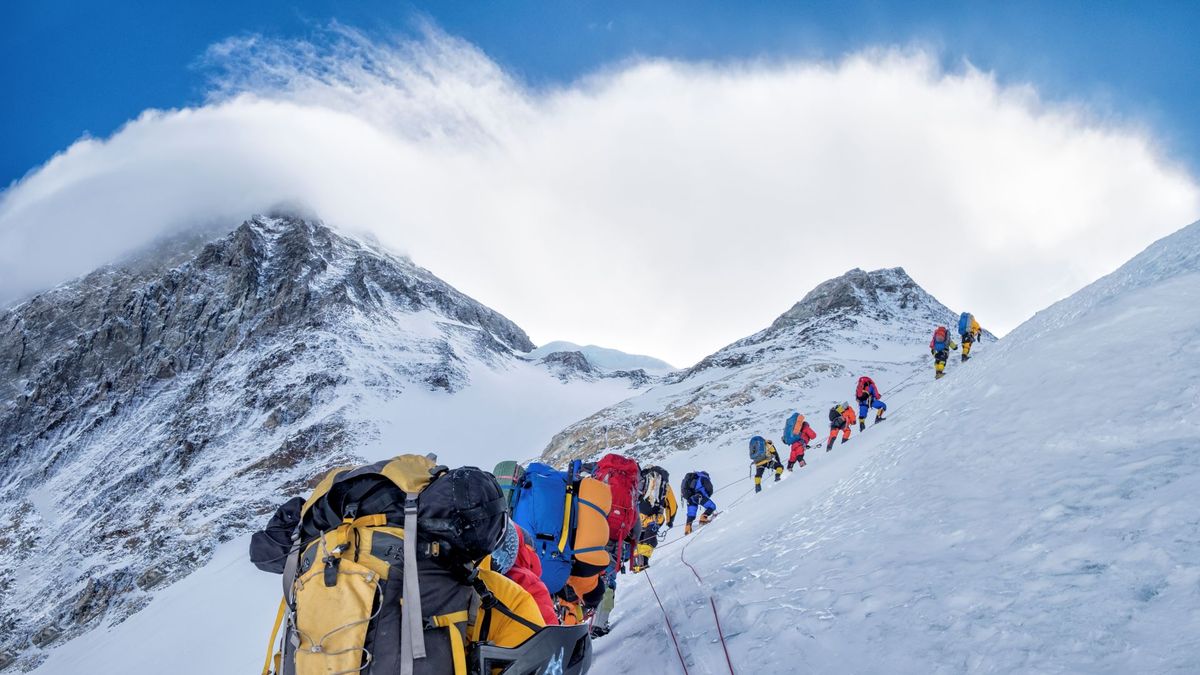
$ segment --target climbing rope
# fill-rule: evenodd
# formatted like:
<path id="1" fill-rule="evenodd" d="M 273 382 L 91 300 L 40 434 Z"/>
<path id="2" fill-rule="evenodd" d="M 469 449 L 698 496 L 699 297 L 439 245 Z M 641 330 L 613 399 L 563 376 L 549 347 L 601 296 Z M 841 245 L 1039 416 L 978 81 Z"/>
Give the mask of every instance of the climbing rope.
<path id="1" fill-rule="evenodd" d="M 726 508 L 731 508 L 743 500 L 750 495 L 754 493 L 754 489 L 752 488 L 746 491 L 738 497 L 733 500 Z"/>
<path id="2" fill-rule="evenodd" d="M 731 675 L 736 675 L 728 649 L 727 644 L 719 618 L 719 614 L 713 596 L 709 593 L 710 606 L 713 614 L 718 636 L 721 643 L 729 670 Z M 694 566 L 686 560 L 685 555 L 687 549 L 690 544 L 695 541 L 695 537 L 681 550 L 680 561 L 684 564 L 691 570 L 701 588 L 705 588 L 703 579 Z"/>
<path id="3" fill-rule="evenodd" d="M 905 388 L 903 385 L 911 380 L 922 372 L 921 370 L 915 370 L 915 371 L 899 382 L 894 384 L 885 392 L 880 392 L 880 398 L 885 393 L 890 395 Z"/>
<path id="4" fill-rule="evenodd" d="M 648 569 L 642 572 L 646 578 L 663 615 L 669 632 L 685 675 L 690 675 L 678 641 L 669 617 L 655 588 L 652 581 Z"/>
<path id="5" fill-rule="evenodd" d="M 709 593 L 710 608 L 712 612 L 719 640 L 731 675 L 736 675 L 714 597 Z M 643 571 L 666 622 L 682 666 L 686 675 L 688 673 L 686 663 L 668 615 L 647 570 Z M 700 587 L 704 589 L 704 580 L 694 565 L 686 559 L 686 552 L 691 543 L 699 536 L 699 531 L 681 548 L 680 561 L 689 568 Z M 921 371 L 914 371 L 912 374 L 893 385 L 887 393 L 891 394 L 908 388 L 912 380 L 919 375 Z M 751 478 L 746 476 L 722 485 L 713 491 L 714 495 Z M 755 492 L 750 488 L 730 502 L 725 508 L 730 509 Z M 658 546 L 661 550 L 685 539 L 679 538 Z M 901 406 L 894 406 L 893 411 Z"/>
<path id="6" fill-rule="evenodd" d="M 748 476 L 744 476 L 736 480 L 732 480 L 724 485 L 721 485 L 720 488 L 713 490 L 713 495 L 727 488 L 732 488 L 733 485 L 736 485 L 744 480 L 748 480 L 751 478 Z"/>

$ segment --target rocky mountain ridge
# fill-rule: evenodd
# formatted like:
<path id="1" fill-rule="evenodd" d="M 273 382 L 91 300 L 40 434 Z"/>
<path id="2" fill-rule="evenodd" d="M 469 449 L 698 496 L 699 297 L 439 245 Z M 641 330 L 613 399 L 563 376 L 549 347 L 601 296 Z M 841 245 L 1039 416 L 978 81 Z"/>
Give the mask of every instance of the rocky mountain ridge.
<path id="1" fill-rule="evenodd" d="M 477 410 L 474 399 L 497 399 L 490 386 L 529 402 L 527 409 L 497 413 L 538 442 L 567 420 L 637 392 L 639 375 L 561 381 L 557 370 L 519 357 L 535 347 L 520 327 L 409 261 L 295 215 L 278 214 L 253 218 L 223 237 L 190 248 L 114 264 L 0 312 L 0 538 L 0 666 L 31 667 L 65 639 L 136 612 L 160 589 L 203 564 L 216 546 L 254 528 L 284 497 L 304 491 L 311 480 L 334 466 L 363 460 L 364 453 L 473 447 L 470 441 L 444 432 L 462 410 Z M 412 419 L 440 427 L 419 436 Z"/>

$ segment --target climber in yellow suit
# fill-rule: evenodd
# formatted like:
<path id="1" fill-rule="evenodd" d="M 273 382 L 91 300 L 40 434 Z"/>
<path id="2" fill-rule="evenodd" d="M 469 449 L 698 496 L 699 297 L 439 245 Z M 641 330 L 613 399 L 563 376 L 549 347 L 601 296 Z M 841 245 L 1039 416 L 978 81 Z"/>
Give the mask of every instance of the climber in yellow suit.
<path id="1" fill-rule="evenodd" d="M 982 332 L 982 328 L 972 313 L 964 313 L 959 322 L 961 348 L 961 362 L 969 361 L 971 348 L 973 343 L 979 340 Z"/>

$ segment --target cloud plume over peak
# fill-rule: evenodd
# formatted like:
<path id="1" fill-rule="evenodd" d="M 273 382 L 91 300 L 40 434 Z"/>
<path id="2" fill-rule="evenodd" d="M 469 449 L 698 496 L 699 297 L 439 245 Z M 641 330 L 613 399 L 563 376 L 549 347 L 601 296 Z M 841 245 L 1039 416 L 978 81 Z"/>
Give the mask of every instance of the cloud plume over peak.
<path id="1" fill-rule="evenodd" d="M 1091 118 L 1083 106 L 1043 103 L 1031 86 L 1007 87 L 969 66 L 949 73 L 921 50 L 871 50 L 834 62 L 699 64 L 652 60 L 624 64 L 565 86 L 536 90 L 514 78 L 472 45 L 428 27 L 417 41 L 380 42 L 335 25 L 317 42 L 283 42 L 248 36 L 217 43 L 204 56 L 213 76 L 208 103 L 192 109 L 147 112 L 106 140 L 82 139 L 0 196 L 0 302 L 80 274 L 167 231 L 217 221 L 234 222 L 282 202 L 301 203 L 331 224 L 372 234 L 523 325 L 536 338 L 611 345 L 685 364 L 767 324 L 812 286 L 851 267 L 902 266 L 949 305 L 973 310 L 991 329 L 1006 330 L 1030 313 L 1118 265 L 1152 240 L 1200 217 L 1200 186 L 1183 170 L 1166 159 L 1145 129 Z"/>

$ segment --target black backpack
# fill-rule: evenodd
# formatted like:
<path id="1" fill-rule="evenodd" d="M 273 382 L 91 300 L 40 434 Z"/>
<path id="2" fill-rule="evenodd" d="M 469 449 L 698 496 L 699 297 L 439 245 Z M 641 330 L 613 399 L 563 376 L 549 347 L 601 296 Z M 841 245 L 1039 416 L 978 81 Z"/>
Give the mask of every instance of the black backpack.
<path id="1" fill-rule="evenodd" d="M 691 496 L 695 494 L 695 490 L 694 486 L 696 481 L 697 476 L 695 472 L 688 472 L 685 476 L 682 482 L 680 496 L 685 501 L 689 500 Z"/>
<path id="2" fill-rule="evenodd" d="M 283 548 L 284 599 L 279 612 L 285 630 L 272 672 L 299 675 L 346 671 L 370 675 L 397 675 L 406 670 L 416 675 L 453 672 L 466 643 L 468 618 L 483 596 L 491 597 L 475 575 L 475 563 L 496 548 L 506 523 L 506 502 L 495 477 L 472 466 L 450 470 L 423 457 L 408 455 L 352 469 L 335 469 L 322 480 L 300 510 L 297 526 Z M 252 539 L 252 556 L 261 569 L 273 557 L 267 547 L 281 544 L 276 536 Z"/>

